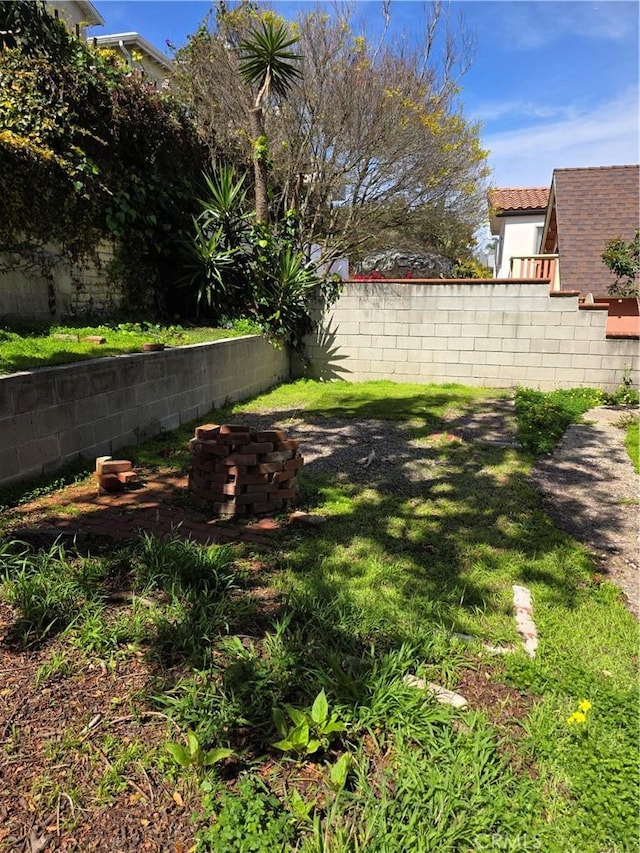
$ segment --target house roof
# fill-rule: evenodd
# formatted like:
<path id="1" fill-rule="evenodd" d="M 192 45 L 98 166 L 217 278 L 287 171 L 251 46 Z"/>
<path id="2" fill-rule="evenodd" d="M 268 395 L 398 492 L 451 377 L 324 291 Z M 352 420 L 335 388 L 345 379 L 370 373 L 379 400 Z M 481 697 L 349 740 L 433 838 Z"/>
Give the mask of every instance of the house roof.
<path id="1" fill-rule="evenodd" d="M 497 210 L 497 215 L 503 215 L 516 212 L 529 212 L 546 210 L 549 196 L 549 187 L 530 187 L 528 188 L 498 188 L 490 190 L 488 194 L 491 206 Z"/>
<path id="2" fill-rule="evenodd" d="M 168 72 L 173 68 L 172 62 L 165 54 L 136 32 L 128 32 L 114 34 L 94 36 L 87 40 L 94 43 L 100 47 L 110 47 L 117 48 L 122 44 L 125 48 L 138 50 L 152 59 Z"/>
<path id="3" fill-rule="evenodd" d="M 603 294 L 616 278 L 605 266 L 601 257 L 607 242 L 616 237 L 631 241 L 640 225 L 640 165 L 558 169 L 554 170 L 541 250 L 548 253 L 558 252 L 562 290 L 577 290 Z"/>
<path id="4" fill-rule="evenodd" d="M 85 17 L 85 21 L 88 26 L 104 25 L 105 22 L 101 14 L 97 10 L 93 4 L 87 0 L 77 0 L 77 5 L 82 11 Z"/>

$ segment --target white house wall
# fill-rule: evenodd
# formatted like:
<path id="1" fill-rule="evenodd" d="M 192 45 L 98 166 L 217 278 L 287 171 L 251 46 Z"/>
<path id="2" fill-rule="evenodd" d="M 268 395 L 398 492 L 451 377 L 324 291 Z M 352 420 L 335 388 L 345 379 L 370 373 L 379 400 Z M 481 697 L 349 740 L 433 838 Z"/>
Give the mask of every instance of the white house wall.
<path id="1" fill-rule="evenodd" d="M 501 242 L 501 250 L 498 258 L 496 278 L 509 278 L 510 264 L 510 258 L 516 256 L 526 256 L 538 253 L 537 239 L 538 235 L 538 228 L 544 225 L 545 214 L 525 215 L 514 217 L 504 217 L 500 218 L 501 228 L 500 236 Z"/>

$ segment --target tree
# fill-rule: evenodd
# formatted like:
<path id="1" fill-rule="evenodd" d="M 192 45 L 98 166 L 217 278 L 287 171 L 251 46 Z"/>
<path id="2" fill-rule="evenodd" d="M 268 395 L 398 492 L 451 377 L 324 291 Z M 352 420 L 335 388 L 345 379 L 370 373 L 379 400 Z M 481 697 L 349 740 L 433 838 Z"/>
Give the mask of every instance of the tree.
<path id="1" fill-rule="evenodd" d="M 248 85 L 258 87 L 254 103 L 249 112 L 252 137 L 255 180 L 256 219 L 259 223 L 268 224 L 269 220 L 268 189 L 268 146 L 264 127 L 263 104 L 272 93 L 284 98 L 295 79 L 301 75 L 299 69 L 292 63 L 303 58 L 286 49 L 297 42 L 297 38 L 291 38 L 284 23 L 267 20 L 262 22 L 261 30 L 252 31 L 249 37 L 240 43 L 242 62 L 239 69 L 242 78 Z"/>
<path id="2" fill-rule="evenodd" d="M 638 296 L 639 292 L 638 274 L 640 270 L 640 231 L 636 231 L 634 239 L 630 241 L 626 241 L 619 237 L 613 239 L 608 242 L 602 255 L 602 259 L 605 264 L 616 276 L 616 281 L 608 287 L 608 292 L 612 295 L 625 297 Z"/>
<path id="3" fill-rule="evenodd" d="M 443 7 L 436 1 L 425 15 L 424 38 L 418 47 L 390 43 L 386 34 L 375 44 L 354 29 L 351 12 L 341 10 L 331 15 L 315 11 L 303 13 L 292 27 L 297 35 L 301 73 L 292 80 L 285 99 L 264 115 L 264 126 L 270 145 L 273 209 L 296 211 L 306 243 L 323 242 L 326 257 L 355 251 L 387 234 L 408 233 L 426 248 L 433 248 L 434 235 L 448 230 L 471 235 L 485 214 L 486 153 L 480 147 L 477 126 L 466 121 L 458 102 L 459 82 L 468 65 L 471 44 L 463 29 L 455 31 Z M 178 81 L 204 134 L 238 156 L 250 157 L 249 113 L 252 108 L 239 81 L 237 48 L 259 21 L 274 19 L 274 14 L 245 2 L 231 11 L 221 4 L 215 19 L 208 19 L 176 59 Z M 452 255 L 461 254 L 459 240 Z"/>

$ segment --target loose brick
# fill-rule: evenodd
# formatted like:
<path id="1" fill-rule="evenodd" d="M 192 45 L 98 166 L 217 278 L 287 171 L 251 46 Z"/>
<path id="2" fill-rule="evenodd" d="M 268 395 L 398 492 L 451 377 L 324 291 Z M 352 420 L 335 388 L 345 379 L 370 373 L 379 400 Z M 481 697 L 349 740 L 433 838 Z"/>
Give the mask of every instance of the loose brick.
<path id="1" fill-rule="evenodd" d="M 287 450 L 285 451 L 277 451 L 272 453 L 266 454 L 262 457 L 264 462 L 283 462 L 292 459 L 294 456 L 294 450 Z"/>
<path id="2" fill-rule="evenodd" d="M 245 506 L 266 501 L 268 497 L 267 492 L 255 492 L 251 491 L 243 494 L 237 495 L 235 499 L 237 504 Z"/>
<path id="3" fill-rule="evenodd" d="M 117 473 L 98 474 L 96 471 L 96 477 L 101 488 L 107 492 L 119 492 L 124 489 L 124 485 L 118 478 Z"/>
<path id="4" fill-rule="evenodd" d="M 259 431 L 255 433 L 255 440 L 258 442 L 276 442 L 286 440 L 287 437 L 285 432 L 280 430 L 269 430 L 265 431 Z"/>
<path id="5" fill-rule="evenodd" d="M 117 473 L 117 477 L 120 482 L 126 485 L 128 485 L 137 481 L 138 481 L 138 476 L 136 472 L 132 470 L 121 472 Z"/>
<path id="6" fill-rule="evenodd" d="M 258 455 L 270 453 L 274 450 L 274 442 L 250 442 L 243 447 L 243 452 L 252 454 L 254 453 Z"/>
<path id="7" fill-rule="evenodd" d="M 116 474 L 122 472 L 127 471 L 132 469 L 132 463 L 128 460 L 116 460 L 110 459 L 100 463 L 100 464 L 97 468 L 98 473 L 105 475 L 108 474 Z"/>
<path id="8" fill-rule="evenodd" d="M 236 453 L 234 454 L 230 454 L 225 461 L 225 464 L 232 466 L 240 465 L 253 466 L 257 465 L 257 456 L 254 454 L 248 454 Z"/>
<path id="9" fill-rule="evenodd" d="M 302 467 L 304 462 L 303 458 L 299 455 L 294 458 L 286 461 L 283 464 L 284 470 L 296 470 Z"/>
<path id="10" fill-rule="evenodd" d="M 289 523 L 292 524 L 309 527 L 316 527 L 326 523 L 326 518 L 319 516 L 315 516 L 305 512 L 299 511 L 295 511 L 289 515 Z"/>
<path id="11" fill-rule="evenodd" d="M 273 494 L 279 499 L 286 500 L 296 498 L 298 495 L 298 490 L 295 488 L 284 489 L 282 488 Z"/>
<path id="12" fill-rule="evenodd" d="M 240 449 L 251 442 L 251 435 L 249 432 L 243 433 L 236 432 L 238 433 L 221 434 L 217 436 L 216 440 L 218 444 L 230 447 L 235 447 Z"/>
<path id="13" fill-rule="evenodd" d="M 88 342 L 101 345 L 106 343 L 106 337 L 101 336 L 90 335 L 92 336 L 86 336 L 82 339 Z"/>
<path id="14" fill-rule="evenodd" d="M 219 445 L 216 441 L 195 439 L 196 438 L 189 440 L 189 449 L 193 454 L 209 456 L 226 457 L 229 453 L 229 448 L 224 446 Z"/>
<path id="15" fill-rule="evenodd" d="M 205 424 L 195 428 L 195 438 L 204 440 L 213 439 L 220 433 L 220 426 L 213 424 Z"/>
<path id="16" fill-rule="evenodd" d="M 106 455 L 102 456 L 96 458 L 96 463 L 95 470 L 99 472 L 103 464 L 108 461 L 112 460 L 111 456 Z"/>
<path id="17" fill-rule="evenodd" d="M 226 495 L 235 496 L 241 493 L 243 488 L 244 487 L 240 486 L 233 482 L 223 484 L 221 488 L 221 492 Z"/>
<path id="18" fill-rule="evenodd" d="M 235 482 L 240 485 L 251 485 L 255 484 L 260 485 L 269 483 L 269 474 L 257 472 L 253 473 L 239 474 L 235 476 Z"/>
<path id="19" fill-rule="evenodd" d="M 250 484 L 245 486 L 241 486 L 242 491 L 248 493 L 265 495 L 269 493 L 274 491 L 274 487 L 272 483 L 267 482 L 260 484 Z"/>
<path id="20" fill-rule="evenodd" d="M 205 475 L 208 480 L 215 483 L 226 483 L 228 479 L 226 471 L 222 472 L 217 472 L 216 469 L 217 463 L 211 460 L 203 459 L 195 457 L 192 462 L 192 470 L 200 474 Z"/>
<path id="21" fill-rule="evenodd" d="M 190 490 L 195 489 L 209 489 L 210 485 L 210 480 L 204 475 L 198 472 L 192 471 L 189 472 L 188 481 L 188 486 Z"/>
<path id="22" fill-rule="evenodd" d="M 222 435 L 230 433 L 248 433 L 250 432 L 249 428 L 245 425 L 233 424 L 224 424 L 220 426 L 220 432 Z"/>
<path id="23" fill-rule="evenodd" d="M 262 463 L 258 465 L 259 472 L 266 474 L 278 472 L 283 470 L 283 462 L 269 462 L 267 463 Z"/>

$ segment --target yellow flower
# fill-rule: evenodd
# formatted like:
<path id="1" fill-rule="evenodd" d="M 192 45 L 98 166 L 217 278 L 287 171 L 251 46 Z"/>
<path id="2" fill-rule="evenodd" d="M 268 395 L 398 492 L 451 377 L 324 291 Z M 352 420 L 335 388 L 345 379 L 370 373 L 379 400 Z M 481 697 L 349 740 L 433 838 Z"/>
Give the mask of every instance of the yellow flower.
<path id="1" fill-rule="evenodd" d="M 592 707 L 592 703 L 587 700 L 583 700 L 579 702 L 578 706 L 580 710 L 586 714 Z"/>
<path id="2" fill-rule="evenodd" d="M 567 724 L 572 725 L 574 724 L 583 725 L 586 723 L 586 714 L 581 711 L 576 711 L 570 715 L 567 719 Z"/>

